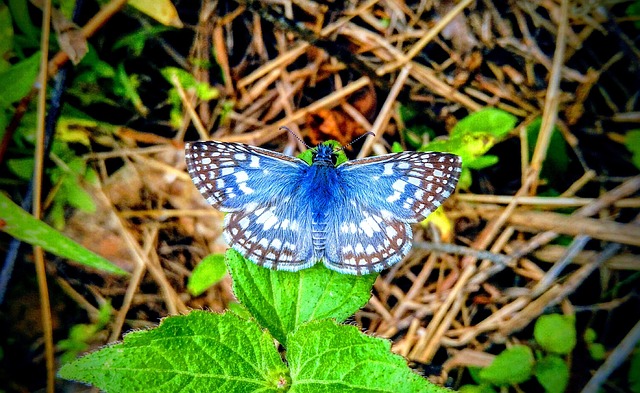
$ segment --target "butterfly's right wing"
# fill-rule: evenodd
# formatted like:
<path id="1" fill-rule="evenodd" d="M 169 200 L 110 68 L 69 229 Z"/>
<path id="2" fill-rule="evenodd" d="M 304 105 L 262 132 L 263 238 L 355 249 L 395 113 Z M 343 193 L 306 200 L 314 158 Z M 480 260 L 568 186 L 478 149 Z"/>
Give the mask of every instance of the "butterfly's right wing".
<path id="1" fill-rule="evenodd" d="M 185 156 L 189 173 L 196 187 L 210 204 L 221 211 L 230 212 L 225 218 L 224 236 L 226 241 L 245 257 L 262 266 L 283 270 L 296 271 L 312 265 L 312 245 L 306 235 L 310 229 L 310 214 L 307 209 L 308 204 L 303 199 L 300 179 L 309 166 L 302 160 L 264 149 L 243 144 L 212 141 L 187 143 Z"/>
<path id="2" fill-rule="evenodd" d="M 460 158 L 449 153 L 405 152 L 350 161 L 336 167 L 341 184 L 341 192 L 337 194 L 339 208 L 329 212 L 326 242 L 325 264 L 331 269 L 352 274 L 366 274 L 380 271 L 400 261 L 410 250 L 412 238 L 411 224 L 423 219 L 431 213 L 454 192 L 461 170 Z"/>

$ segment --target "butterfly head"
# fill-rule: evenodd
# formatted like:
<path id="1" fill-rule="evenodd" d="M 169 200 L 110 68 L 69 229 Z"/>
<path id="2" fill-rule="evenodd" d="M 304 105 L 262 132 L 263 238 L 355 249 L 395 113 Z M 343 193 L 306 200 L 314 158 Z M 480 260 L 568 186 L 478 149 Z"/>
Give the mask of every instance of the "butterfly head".
<path id="1" fill-rule="evenodd" d="M 315 150 L 312 154 L 312 164 L 320 166 L 336 166 L 337 160 L 337 153 L 334 149 L 330 144 L 325 143 L 317 146 Z"/>

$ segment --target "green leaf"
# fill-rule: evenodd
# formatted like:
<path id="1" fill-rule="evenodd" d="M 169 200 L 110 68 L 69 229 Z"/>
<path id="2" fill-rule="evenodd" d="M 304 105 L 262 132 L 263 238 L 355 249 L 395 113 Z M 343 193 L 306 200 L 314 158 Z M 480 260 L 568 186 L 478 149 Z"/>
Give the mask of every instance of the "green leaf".
<path id="1" fill-rule="evenodd" d="M 640 130 L 632 130 L 627 133 L 625 137 L 625 141 L 624 143 L 626 147 L 632 154 L 632 162 L 636 168 L 640 169 Z"/>
<path id="2" fill-rule="evenodd" d="M 592 344 L 588 344 L 587 348 L 590 356 L 593 360 L 600 361 L 604 360 L 606 357 L 606 350 L 603 344 L 599 343 L 590 343 Z"/>
<path id="3" fill-rule="evenodd" d="M 224 259 L 224 255 L 220 254 L 211 254 L 204 258 L 195 268 L 192 273 L 188 283 L 187 288 L 193 296 L 198 296 L 206 291 L 210 287 L 217 283 L 223 278 L 227 271 Z"/>
<path id="4" fill-rule="evenodd" d="M 377 275 L 356 276 L 343 274 L 327 269 L 320 262 L 316 266 L 293 273 L 273 270 L 261 267 L 244 258 L 236 250 L 231 249 L 226 252 L 226 260 L 233 279 L 233 287 L 235 295 L 247 308 L 261 325 L 269 330 L 272 335 L 281 343 L 286 346 L 286 336 L 305 322 L 318 319 L 333 318 L 339 322 L 343 321 L 366 303 L 370 297 L 370 292 Z"/>
<path id="5" fill-rule="evenodd" d="M 113 90 L 118 94 L 129 100 L 140 114 L 143 116 L 147 115 L 149 111 L 144 104 L 137 90 L 140 84 L 137 74 L 128 75 L 125 69 L 123 63 L 120 63 L 116 69 L 115 80 L 118 82 Z"/>
<path id="6" fill-rule="evenodd" d="M 521 383 L 528 380 L 532 374 L 534 363 L 534 359 L 532 351 L 528 346 L 521 345 L 517 345 L 503 351 L 503 352 L 496 356 L 491 365 L 481 370 L 479 374 L 482 381 L 499 386 L 511 385 Z"/>
<path id="7" fill-rule="evenodd" d="M 583 336 L 583 340 L 588 344 L 594 343 L 597 338 L 597 334 L 595 330 L 591 328 L 587 328 L 584 333 Z"/>
<path id="8" fill-rule="evenodd" d="M 449 390 L 433 385 L 410 369 L 403 358 L 390 352 L 391 343 L 387 340 L 367 336 L 360 332 L 357 327 L 349 325 L 339 325 L 329 319 L 306 323 L 288 337 L 287 358 L 290 368 L 292 385 L 290 391 L 298 393 L 305 392 L 391 392 L 395 393 L 402 392 L 450 392 Z"/>
<path id="9" fill-rule="evenodd" d="M 498 140 L 504 138 L 515 126 L 517 122 L 517 117 L 503 110 L 495 108 L 486 108 L 471 114 L 460 120 L 453 128 L 451 134 L 452 138 L 460 135 L 471 134 L 490 136 Z"/>
<path id="10" fill-rule="evenodd" d="M 557 127 L 554 127 L 551 136 L 545 160 L 544 160 L 541 172 L 542 177 L 548 179 L 552 182 L 561 182 L 566 180 L 566 174 L 569 164 L 569 154 L 567 148 L 567 144 Z M 529 157 L 533 156 L 542 121 L 539 116 L 527 126 L 527 134 L 529 153 Z"/>
<path id="11" fill-rule="evenodd" d="M 310 165 L 312 164 L 313 155 L 316 151 L 316 148 L 312 148 L 304 151 L 299 154 L 298 157 L 299 158 L 306 162 Z M 335 153 L 337 154 L 336 162 L 336 166 L 348 161 L 347 157 L 343 150 L 339 150 Z M 324 141 L 323 144 L 332 146 L 335 149 L 340 149 L 342 148 L 341 144 L 337 141 L 333 140 Z"/>
<path id="12" fill-rule="evenodd" d="M 570 371 L 566 363 L 559 357 L 555 355 L 551 355 L 542 359 L 536 364 L 535 371 L 535 375 L 538 381 L 544 388 L 546 393 L 563 393 L 568 385 L 569 381 Z"/>
<path id="13" fill-rule="evenodd" d="M 11 14 L 14 19 L 13 21 L 20 31 L 25 34 L 28 41 L 25 46 L 37 47 L 39 41 L 40 35 L 39 29 L 34 25 L 31 19 L 32 14 L 29 9 L 27 1 L 21 0 L 8 0 L 7 3 L 11 11 Z"/>
<path id="14" fill-rule="evenodd" d="M 36 219 L 22 209 L 1 192 L 0 194 L 0 230 L 1 230 L 18 239 L 30 244 L 40 246 L 47 251 L 62 257 L 76 261 L 81 264 L 94 268 L 117 274 L 125 274 L 127 273 L 107 260 L 88 250 L 82 246 L 63 235 L 43 222 Z"/>
<path id="15" fill-rule="evenodd" d="M 241 319 L 231 313 L 217 314 L 201 311 L 192 311 L 189 315 L 168 317 L 155 329 L 130 333 L 125 336 L 123 342 L 102 349 L 63 366 L 59 372 L 59 377 L 89 383 L 105 391 L 122 393 L 147 391 L 152 392 L 277 392 L 279 387 L 288 384 L 287 368 L 283 363 L 270 335 L 262 331 L 255 322 Z"/>
<path id="16" fill-rule="evenodd" d="M 10 65 L 7 60 L 11 57 L 11 52 L 13 49 L 14 33 L 11 14 L 9 9 L 4 3 L 0 3 L 0 72 L 4 71 L 11 66 Z"/>
<path id="17" fill-rule="evenodd" d="M 36 80 L 38 73 L 40 58 L 40 52 L 36 52 L 30 57 L 15 64 L 0 74 L 0 86 L 3 86 L 3 91 L 0 95 L 0 108 L 3 108 L 21 99 L 26 96 L 33 86 Z"/>
<path id="18" fill-rule="evenodd" d="M 548 352 L 559 354 L 568 354 L 573 350 L 577 342 L 575 324 L 575 318 L 571 316 L 565 316 L 557 314 L 542 315 L 535 323 L 534 332 L 534 336 L 537 343 Z"/>
<path id="19" fill-rule="evenodd" d="M 182 88 L 186 89 L 195 88 L 197 96 L 201 99 L 206 100 L 210 100 L 218 98 L 220 94 L 219 90 L 206 83 L 198 81 L 195 78 L 192 74 L 182 69 L 174 67 L 166 67 L 161 70 L 162 75 L 172 84 L 174 84 L 173 77 L 177 78 Z"/>
<path id="20" fill-rule="evenodd" d="M 11 159 L 7 160 L 7 166 L 9 170 L 13 173 L 19 178 L 23 180 L 29 180 L 33 177 L 34 171 L 34 160 L 31 156 L 27 158 L 21 158 Z"/>
<path id="21" fill-rule="evenodd" d="M 147 41 L 148 40 L 157 40 L 161 34 L 172 29 L 168 27 L 158 25 L 160 26 L 145 26 L 133 32 L 133 33 L 124 35 L 115 42 L 112 49 L 115 50 L 121 48 L 128 48 L 133 57 L 140 57 Z"/>
<path id="22" fill-rule="evenodd" d="M 514 127 L 517 121 L 516 117 L 502 110 L 493 108 L 485 108 L 460 120 L 453 129 L 448 140 L 437 139 L 418 150 L 421 151 L 446 152 L 456 154 L 462 158 L 463 171 L 457 187 L 467 189 L 471 184 L 471 176 L 468 169 L 480 169 L 497 164 L 498 158 L 494 156 L 484 156 L 493 146 L 505 138 Z"/>
<path id="23" fill-rule="evenodd" d="M 495 391 L 491 386 L 487 385 L 463 385 L 458 389 L 458 393 L 496 393 Z"/>
<path id="24" fill-rule="evenodd" d="M 640 1 L 634 1 L 627 7 L 626 12 L 627 16 L 631 17 L 636 19 L 635 23 L 634 21 L 634 26 L 638 29 L 640 29 L 640 21 L 637 20 L 637 18 L 640 14 Z"/>

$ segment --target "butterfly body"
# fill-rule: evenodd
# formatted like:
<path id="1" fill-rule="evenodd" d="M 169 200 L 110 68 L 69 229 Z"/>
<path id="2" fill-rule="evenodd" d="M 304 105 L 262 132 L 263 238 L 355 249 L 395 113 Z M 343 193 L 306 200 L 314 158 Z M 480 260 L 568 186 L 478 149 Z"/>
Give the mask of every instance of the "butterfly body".
<path id="1" fill-rule="evenodd" d="M 333 270 L 349 274 L 366 274 L 380 271 L 400 261 L 409 251 L 412 239 L 411 224 L 423 219 L 454 191 L 460 171 L 460 158 L 451 154 L 407 152 L 349 161 L 336 167 L 334 150 L 329 144 L 318 145 L 311 165 L 300 159 L 244 144 L 210 141 L 190 143 L 186 148 L 187 167 L 195 185 L 211 205 L 229 213 L 225 219 L 224 238 L 231 246 L 247 258 L 260 265 L 280 270 L 297 271 L 311 266 L 320 261 Z"/>

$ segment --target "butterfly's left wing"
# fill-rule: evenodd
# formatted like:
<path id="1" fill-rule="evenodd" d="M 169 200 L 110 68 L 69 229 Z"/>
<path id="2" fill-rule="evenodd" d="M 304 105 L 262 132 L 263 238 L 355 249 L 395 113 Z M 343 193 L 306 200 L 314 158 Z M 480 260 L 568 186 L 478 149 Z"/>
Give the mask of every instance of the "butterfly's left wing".
<path id="1" fill-rule="evenodd" d="M 454 192 L 461 170 L 461 159 L 456 155 L 445 153 L 405 152 L 349 161 L 337 167 L 343 190 L 342 208 L 329 213 L 326 244 L 327 248 L 325 264 L 332 269 L 353 274 L 365 274 L 382 270 L 400 261 L 409 251 L 412 241 L 412 232 L 409 224 L 417 222 L 425 218 L 439 206 Z"/>
<path id="2" fill-rule="evenodd" d="M 195 185 L 210 204 L 221 211 L 230 212 L 225 218 L 224 236 L 229 245 L 256 264 L 271 268 L 294 271 L 308 267 L 314 263 L 312 245 L 307 235 L 311 230 L 309 210 L 305 209 L 304 190 L 301 186 L 301 178 L 310 165 L 299 159 L 245 144 L 213 141 L 188 143 L 185 153 L 188 171 Z"/>

